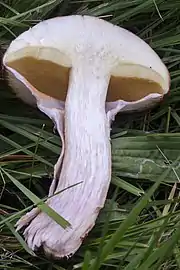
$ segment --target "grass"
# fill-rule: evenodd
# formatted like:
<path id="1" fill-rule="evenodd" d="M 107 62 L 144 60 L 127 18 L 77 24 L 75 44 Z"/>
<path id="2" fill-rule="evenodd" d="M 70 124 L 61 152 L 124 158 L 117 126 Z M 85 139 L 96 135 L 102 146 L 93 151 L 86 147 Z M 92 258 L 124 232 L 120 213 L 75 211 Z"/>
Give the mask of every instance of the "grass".
<path id="1" fill-rule="evenodd" d="M 69 260 L 56 261 L 46 257 L 40 252 L 36 255 L 29 249 L 22 236 L 14 230 L 14 225 L 20 216 L 34 205 L 45 207 L 44 211 L 49 210 L 44 203 L 52 178 L 53 168 L 61 148 L 59 137 L 53 133 L 53 127 L 51 121 L 38 111 L 25 105 L 16 98 L 7 85 L 3 72 L 0 81 L 0 269 L 55 269 L 59 270 L 68 269 L 85 269 L 162 270 L 169 270 L 180 269 L 180 210 L 179 206 L 180 200 L 179 180 L 180 168 L 179 164 L 180 152 L 180 112 L 179 108 L 180 94 L 180 46 L 180 0 L 160 0 L 110 0 L 99 1 L 93 0 L 54 0 L 48 1 L 38 0 L 8 0 L 0 2 L 1 15 L 0 20 L 0 41 L 2 54 L 8 45 L 17 35 L 43 19 L 58 15 L 83 14 L 98 16 L 128 29 L 135 33 L 149 43 L 165 62 L 170 72 L 172 81 L 170 93 L 159 106 L 148 112 L 118 115 L 112 129 L 112 180 L 105 207 L 101 212 L 95 226 L 76 254 Z M 56 216 L 57 220 L 61 224 L 60 216 Z M 50 215 L 55 216 L 50 210 Z"/>

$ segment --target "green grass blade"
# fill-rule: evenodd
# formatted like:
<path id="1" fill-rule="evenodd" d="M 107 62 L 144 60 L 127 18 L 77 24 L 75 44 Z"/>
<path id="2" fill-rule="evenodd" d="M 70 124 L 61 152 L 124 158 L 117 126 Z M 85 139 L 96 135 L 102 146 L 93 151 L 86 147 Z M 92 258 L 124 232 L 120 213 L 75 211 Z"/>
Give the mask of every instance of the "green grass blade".
<path id="1" fill-rule="evenodd" d="M 28 189 L 13 177 L 7 172 L 1 168 L 2 172 L 7 176 L 9 177 L 9 178 L 14 184 L 15 185 L 35 204 L 36 204 L 39 209 L 44 212 L 60 225 L 64 229 L 70 226 L 70 223 L 67 221 L 56 212 L 54 210 L 41 200 L 34 194 Z"/>

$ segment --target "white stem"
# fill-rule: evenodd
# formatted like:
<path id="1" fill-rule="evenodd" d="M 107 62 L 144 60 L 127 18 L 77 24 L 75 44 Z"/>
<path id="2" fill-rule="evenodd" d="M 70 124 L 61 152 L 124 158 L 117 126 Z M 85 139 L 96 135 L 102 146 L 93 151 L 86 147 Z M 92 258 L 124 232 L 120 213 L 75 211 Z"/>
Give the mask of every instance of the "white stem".
<path id="1" fill-rule="evenodd" d="M 87 234 L 94 225 L 100 210 L 104 205 L 111 178 L 111 160 L 110 137 L 110 125 L 105 113 L 105 102 L 110 76 L 99 74 L 97 70 L 87 65 L 80 65 L 80 67 L 75 67 L 72 71 L 70 77 L 70 81 L 67 98 L 65 106 L 65 152 L 59 181 L 55 192 L 56 192 L 82 181 L 82 183 L 60 194 L 49 199 L 47 204 L 51 207 L 71 223 L 71 227 L 65 230 L 44 213 L 40 213 L 32 221 L 25 231 L 25 236 L 29 246 L 33 249 L 42 245 L 47 253 L 51 253 L 54 257 L 62 257 L 71 255 L 78 249 Z"/>

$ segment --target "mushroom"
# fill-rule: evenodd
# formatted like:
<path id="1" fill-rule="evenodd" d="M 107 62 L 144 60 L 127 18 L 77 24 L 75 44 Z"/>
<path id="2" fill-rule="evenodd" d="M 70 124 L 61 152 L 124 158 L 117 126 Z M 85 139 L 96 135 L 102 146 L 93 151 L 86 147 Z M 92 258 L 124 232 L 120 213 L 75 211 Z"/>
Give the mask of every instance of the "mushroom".
<path id="1" fill-rule="evenodd" d="M 32 104 L 36 103 L 37 107 L 52 119 L 58 131 L 62 141 L 62 151 L 54 169 L 54 178 L 49 193 L 48 205 L 70 222 L 71 227 L 64 229 L 43 212 L 35 208 L 20 219 L 17 224 L 17 229 L 27 226 L 24 232 L 25 238 L 30 248 L 35 250 L 42 246 L 45 252 L 57 258 L 68 257 L 75 253 L 88 233 L 93 227 L 100 210 L 104 205 L 111 178 L 111 156 L 110 133 L 111 123 L 119 111 L 129 111 L 146 109 L 157 103 L 169 90 L 170 79 L 168 70 L 155 52 L 141 39 L 129 31 L 98 18 L 87 16 L 74 15 L 70 16 L 59 17 L 43 21 L 23 33 L 12 42 L 4 55 L 3 62 L 10 75 L 9 80 L 16 93 L 26 102 Z M 61 190 L 78 182 L 82 183 L 52 197 L 52 195 Z"/>

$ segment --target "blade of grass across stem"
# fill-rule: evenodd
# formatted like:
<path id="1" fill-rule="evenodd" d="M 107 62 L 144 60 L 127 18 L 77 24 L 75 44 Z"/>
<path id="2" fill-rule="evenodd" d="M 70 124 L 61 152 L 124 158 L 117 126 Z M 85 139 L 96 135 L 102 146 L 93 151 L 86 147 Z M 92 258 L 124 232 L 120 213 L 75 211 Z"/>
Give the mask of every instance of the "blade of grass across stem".
<path id="1" fill-rule="evenodd" d="M 41 200 L 34 194 L 28 189 L 18 181 L 6 171 L 5 170 L 1 168 L 2 172 L 19 188 L 34 204 L 36 204 L 39 209 L 44 212 L 60 225 L 60 226 L 64 228 L 64 229 L 70 226 L 70 223 L 62 217 L 50 207 L 45 203 Z"/>
<path id="2" fill-rule="evenodd" d="M 65 191 L 70 188 L 72 188 L 82 183 L 83 182 L 79 182 L 75 184 L 63 189 L 58 192 L 54 193 L 52 196 L 46 197 L 42 199 L 37 200 L 37 203 L 33 203 L 33 204 L 14 214 L 13 214 L 10 216 L 6 218 L 5 217 L 3 221 L 0 221 L 0 226 L 4 224 L 5 221 L 10 222 L 14 220 L 15 219 L 20 218 L 18 217 L 28 211 L 34 207 L 39 205 L 40 204 L 42 203 L 40 202 L 45 202 L 47 199 L 48 197 L 49 199 Z"/>

